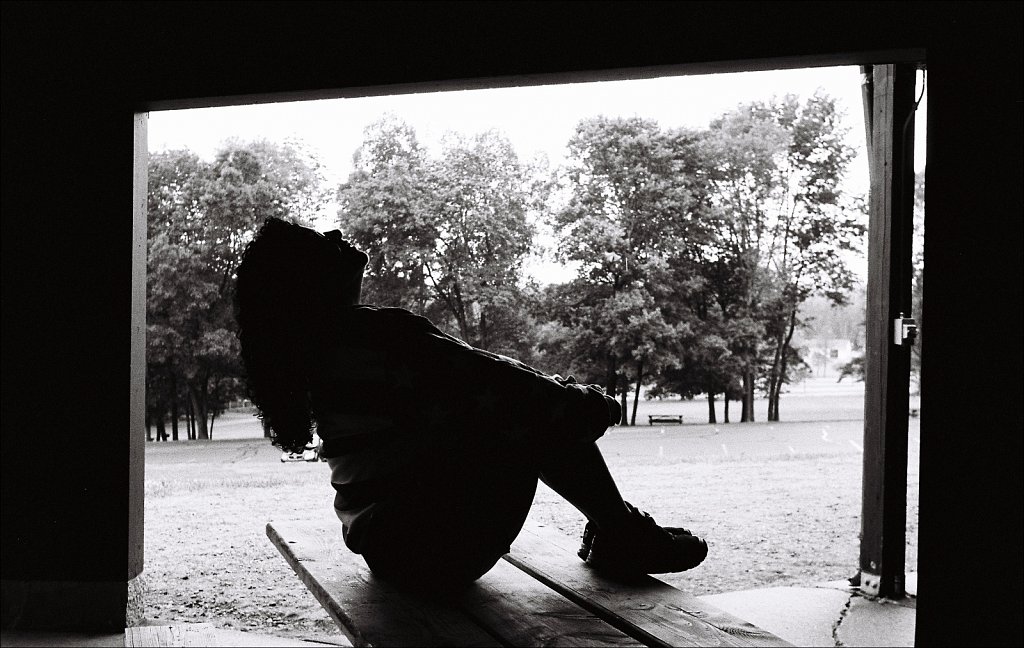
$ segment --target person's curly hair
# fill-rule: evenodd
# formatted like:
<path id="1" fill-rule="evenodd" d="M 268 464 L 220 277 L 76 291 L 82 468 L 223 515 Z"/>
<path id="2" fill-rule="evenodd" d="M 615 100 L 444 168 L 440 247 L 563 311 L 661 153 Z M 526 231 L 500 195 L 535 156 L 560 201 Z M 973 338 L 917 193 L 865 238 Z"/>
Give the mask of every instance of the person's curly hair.
<path id="1" fill-rule="evenodd" d="M 307 228 L 272 217 L 265 223 L 245 249 L 237 273 L 235 312 L 239 327 L 242 359 L 246 369 L 249 394 L 265 426 L 269 427 L 273 445 L 290 452 L 300 452 L 311 441 L 314 427 L 310 393 L 310 375 L 316 355 L 327 336 L 336 333 L 341 307 L 345 306 L 341 288 L 355 277 L 361 277 L 364 267 L 339 252 L 340 234 L 325 236 Z"/>

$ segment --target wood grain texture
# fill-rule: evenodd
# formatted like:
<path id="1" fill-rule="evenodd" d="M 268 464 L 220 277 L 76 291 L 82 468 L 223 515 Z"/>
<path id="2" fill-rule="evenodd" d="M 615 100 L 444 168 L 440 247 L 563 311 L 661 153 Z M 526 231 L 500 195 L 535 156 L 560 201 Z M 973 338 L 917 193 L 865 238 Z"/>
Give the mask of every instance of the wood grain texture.
<path id="1" fill-rule="evenodd" d="M 474 584 L 458 602 L 459 606 L 504 644 L 514 646 L 572 646 L 617 647 L 643 645 L 507 562 L 499 561 L 497 565 Z"/>
<path id="2" fill-rule="evenodd" d="M 915 67 L 911 63 L 873 66 L 872 132 L 870 153 L 871 183 L 868 237 L 868 279 L 865 333 L 865 373 L 864 456 L 860 561 L 862 588 L 874 595 L 900 597 L 904 594 L 907 490 L 909 384 L 911 345 L 894 343 L 893 320 L 901 315 L 912 316 L 913 195 L 914 191 L 913 147 L 913 114 Z"/>
<path id="3" fill-rule="evenodd" d="M 163 648 L 167 647 L 180 648 L 205 647 L 217 645 L 214 630 L 211 624 L 202 623 L 183 625 L 134 626 L 126 628 L 125 633 L 124 645 L 128 648 Z"/>
<path id="4" fill-rule="evenodd" d="M 563 538 L 540 530 L 524 529 L 506 557 L 507 561 L 648 646 L 790 646 L 780 638 L 650 576 L 624 581 L 604 577 L 577 559 L 573 550 Z"/>
<path id="5" fill-rule="evenodd" d="M 361 557 L 353 554 L 343 543 L 340 527 L 327 528 L 323 523 L 269 523 L 266 533 L 303 582 L 332 617 L 354 646 L 494 646 L 501 645 L 463 612 L 445 603 L 408 595 L 372 575 Z"/>

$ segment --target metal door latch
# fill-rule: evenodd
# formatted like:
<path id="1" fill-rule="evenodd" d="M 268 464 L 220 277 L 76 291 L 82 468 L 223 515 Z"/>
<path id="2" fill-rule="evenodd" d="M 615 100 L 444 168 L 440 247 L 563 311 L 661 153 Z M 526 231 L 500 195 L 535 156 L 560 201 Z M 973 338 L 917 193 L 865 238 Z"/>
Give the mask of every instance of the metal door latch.
<path id="1" fill-rule="evenodd" d="M 894 325 L 893 340 L 896 345 L 903 345 L 905 341 L 908 344 L 912 346 L 916 338 L 918 328 L 915 318 L 904 317 L 901 311 L 898 316 L 894 321 Z"/>

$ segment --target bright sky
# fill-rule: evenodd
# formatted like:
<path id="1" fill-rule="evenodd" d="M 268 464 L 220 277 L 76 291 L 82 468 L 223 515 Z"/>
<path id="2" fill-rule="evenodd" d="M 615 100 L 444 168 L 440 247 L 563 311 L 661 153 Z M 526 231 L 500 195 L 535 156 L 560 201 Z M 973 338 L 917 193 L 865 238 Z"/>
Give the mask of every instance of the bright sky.
<path id="1" fill-rule="evenodd" d="M 320 159 L 329 185 L 335 187 L 348 177 L 353 154 L 362 141 L 363 129 L 388 111 L 414 127 L 421 142 L 436 151 L 445 132 L 454 131 L 468 135 L 494 128 L 504 132 L 524 161 L 539 153 L 547 156 L 553 168 L 563 160 L 565 147 L 580 119 L 597 115 L 654 118 L 662 127 L 706 128 L 711 120 L 741 103 L 791 93 L 808 98 L 819 88 L 834 98 L 845 115 L 848 143 L 859 151 L 849 170 L 846 188 L 853 193 L 867 193 L 868 183 L 860 73 L 856 66 L 848 66 L 617 81 L 426 93 L 155 112 L 150 113 L 148 137 L 150 152 L 186 147 L 208 161 L 227 138 L 280 140 L 299 139 Z M 923 169 L 926 96 L 916 116 L 915 169 Z M 531 272 L 543 281 L 560 280 L 566 275 L 550 264 L 537 264 Z M 315 225 L 328 230 L 335 223 L 322 220 Z"/>

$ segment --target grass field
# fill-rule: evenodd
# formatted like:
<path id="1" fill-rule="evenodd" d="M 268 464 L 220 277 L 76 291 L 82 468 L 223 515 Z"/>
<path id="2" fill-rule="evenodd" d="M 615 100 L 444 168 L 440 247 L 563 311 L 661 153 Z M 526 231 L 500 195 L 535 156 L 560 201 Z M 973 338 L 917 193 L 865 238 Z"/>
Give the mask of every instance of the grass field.
<path id="1" fill-rule="evenodd" d="M 794 392 L 783 401 L 782 414 L 806 419 L 799 422 L 716 425 L 646 426 L 647 412 L 682 412 L 688 422 L 696 405 L 706 418 L 707 403 L 659 401 L 641 402 L 637 428 L 613 428 L 599 443 L 626 498 L 654 515 L 661 523 L 686 526 L 708 538 L 711 553 L 704 564 L 692 571 L 663 578 L 675 586 L 698 595 L 768 586 L 811 584 L 850 577 L 858 570 L 862 456 L 858 450 L 862 393 L 855 387 L 820 384 L 811 385 L 806 397 Z M 264 532 L 265 522 L 317 518 L 335 522 L 326 463 L 280 463 L 280 452 L 242 429 L 249 424 L 240 418 L 214 430 L 215 442 L 147 443 L 145 545 L 147 616 L 150 622 L 211 622 L 214 626 L 305 638 L 336 634 L 333 624 L 270 543 Z M 582 516 L 542 484 L 529 521 L 577 538 L 583 526 Z M 908 512 L 907 569 L 916 572 L 919 425 L 911 418 Z"/>

